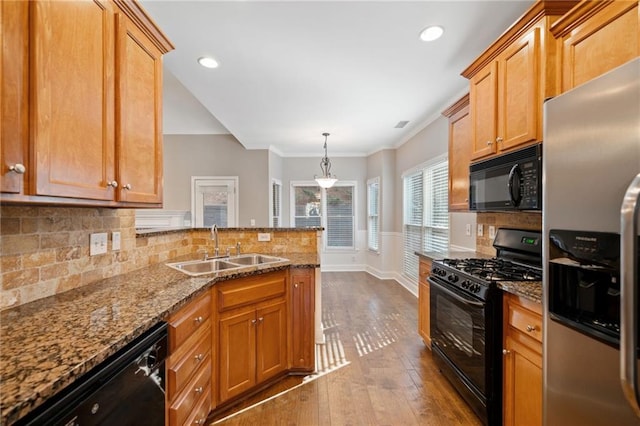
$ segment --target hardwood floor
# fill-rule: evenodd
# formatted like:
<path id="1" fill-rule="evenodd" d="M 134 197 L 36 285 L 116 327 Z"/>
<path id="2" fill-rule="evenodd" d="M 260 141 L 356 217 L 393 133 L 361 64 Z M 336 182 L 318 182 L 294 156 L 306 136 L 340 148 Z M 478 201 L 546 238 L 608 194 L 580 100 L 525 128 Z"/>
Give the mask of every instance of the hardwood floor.
<path id="1" fill-rule="evenodd" d="M 417 298 L 393 280 L 380 280 L 364 272 L 333 272 L 322 274 L 323 310 L 322 314 L 326 344 L 318 346 L 318 361 L 323 369 L 332 371 L 303 383 L 301 378 L 290 378 L 263 392 L 235 409 L 236 414 L 214 421 L 218 425 L 480 425 L 479 420 L 434 365 L 431 354 L 417 333 Z M 273 398 L 258 405 L 250 406 L 269 397 Z"/>

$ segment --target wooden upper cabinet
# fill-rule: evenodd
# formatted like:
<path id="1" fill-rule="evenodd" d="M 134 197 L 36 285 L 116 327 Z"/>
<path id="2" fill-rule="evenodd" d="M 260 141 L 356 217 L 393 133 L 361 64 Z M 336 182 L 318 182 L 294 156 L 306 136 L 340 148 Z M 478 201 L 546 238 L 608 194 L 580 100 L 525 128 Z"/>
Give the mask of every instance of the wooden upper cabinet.
<path id="1" fill-rule="evenodd" d="M 114 189 L 107 184 L 115 179 L 114 136 L 114 7 L 108 1 L 77 2 L 36 1 L 32 5 L 31 62 L 31 137 L 34 160 L 33 174 L 35 195 L 57 196 L 103 200 L 114 200 Z"/>
<path id="2" fill-rule="evenodd" d="M 449 211 L 464 211 L 468 210 L 469 193 L 469 166 L 471 158 L 472 143 L 471 132 L 471 121 L 469 111 L 469 95 L 467 94 L 441 113 L 449 119 L 448 171 L 449 173 Z"/>
<path id="3" fill-rule="evenodd" d="M 549 32 L 551 24 L 575 5 L 577 1 L 541 1 L 534 3 L 528 11 L 461 74 L 470 79 L 470 105 L 472 149 L 471 160 L 477 160 L 537 142 L 542 139 L 542 110 L 544 99 L 557 94 L 555 42 Z"/>
<path id="4" fill-rule="evenodd" d="M 551 27 L 551 32 L 558 40 L 558 49 L 561 57 L 559 75 L 561 92 L 567 91 L 635 58 L 640 55 L 640 14 L 638 8 L 638 1 L 617 1 L 584 1 L 579 4 Z"/>
<path id="5" fill-rule="evenodd" d="M 0 164 L 2 168 L 0 175 L 0 191 L 4 193 L 23 194 L 25 189 L 28 163 L 28 57 L 29 2 L 3 1 L 0 4 L 0 28 L 2 28 L 2 42 L 0 48 Z"/>
<path id="6" fill-rule="evenodd" d="M 0 8 L 3 40 L 0 76 L 2 100 L 0 121 L 2 178 L 0 200 L 21 203 L 72 204 L 118 207 L 147 206 L 160 207 L 162 202 L 162 55 L 174 48 L 135 1 L 125 0 L 96 0 L 74 1 L 35 0 L 28 2 L 3 2 Z"/>
<path id="7" fill-rule="evenodd" d="M 162 52 L 127 18 L 120 16 L 118 22 L 118 31 L 116 55 L 116 85 L 117 95 L 116 116 L 118 125 L 116 134 L 118 161 L 117 173 L 119 184 L 119 201 L 150 203 L 162 203 L 162 119 L 161 115 L 162 59 Z"/>

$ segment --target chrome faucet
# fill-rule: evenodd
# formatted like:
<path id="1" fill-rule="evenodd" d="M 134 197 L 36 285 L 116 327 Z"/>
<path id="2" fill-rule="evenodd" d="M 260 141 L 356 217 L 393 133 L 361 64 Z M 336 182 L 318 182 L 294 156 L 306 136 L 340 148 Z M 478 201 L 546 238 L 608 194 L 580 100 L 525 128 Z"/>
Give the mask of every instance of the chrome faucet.
<path id="1" fill-rule="evenodd" d="M 214 224 L 211 229 L 211 237 L 214 242 L 214 256 L 219 256 L 218 234 L 218 229 L 216 224 Z"/>

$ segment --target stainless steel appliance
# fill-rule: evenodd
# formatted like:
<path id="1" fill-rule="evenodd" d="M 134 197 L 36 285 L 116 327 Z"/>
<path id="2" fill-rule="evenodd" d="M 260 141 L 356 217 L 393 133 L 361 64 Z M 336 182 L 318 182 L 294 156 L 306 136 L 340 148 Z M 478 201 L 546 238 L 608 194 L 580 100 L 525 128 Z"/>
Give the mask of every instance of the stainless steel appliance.
<path id="1" fill-rule="evenodd" d="M 541 281 L 541 232 L 507 229 L 499 229 L 493 244 L 497 251 L 497 257 L 492 259 L 475 258 L 469 259 L 446 259 L 433 261 L 430 277 L 430 310 L 432 349 L 436 361 L 442 371 L 485 424 L 501 425 L 502 417 L 502 295 L 496 284 L 499 281 Z"/>
<path id="2" fill-rule="evenodd" d="M 78 426 L 91 425 L 136 426 L 140 425 L 157 426 L 165 426 L 165 359 L 167 355 L 168 344 L 167 327 L 165 323 L 160 323 L 122 349 L 92 370 L 88 374 L 19 421 L 18 425 L 69 425 Z"/>
<path id="3" fill-rule="evenodd" d="M 537 144 L 486 160 L 470 164 L 470 191 L 469 206 L 470 210 L 481 211 L 526 210 L 540 210 L 542 206 L 542 181 L 541 177 L 542 165 L 542 144 Z"/>
<path id="4" fill-rule="evenodd" d="M 600 77 L 546 102 L 544 109 L 544 139 L 545 161 L 543 167 L 544 193 L 543 228 L 544 336 L 543 353 L 544 387 L 544 424 L 549 425 L 640 425 L 637 376 L 638 360 L 638 253 L 638 199 L 640 189 L 640 59 L 636 59 Z"/>

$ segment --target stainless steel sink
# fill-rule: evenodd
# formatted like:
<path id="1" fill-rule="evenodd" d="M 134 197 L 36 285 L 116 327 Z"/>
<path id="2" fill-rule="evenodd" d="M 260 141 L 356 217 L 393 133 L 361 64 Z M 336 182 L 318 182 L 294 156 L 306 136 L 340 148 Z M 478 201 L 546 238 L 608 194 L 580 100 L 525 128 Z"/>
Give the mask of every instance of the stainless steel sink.
<path id="1" fill-rule="evenodd" d="M 269 265 L 269 264 L 288 261 L 288 259 L 272 256 L 257 254 L 247 254 L 219 259 L 198 260 L 170 263 L 165 264 L 168 266 L 191 276 L 203 275 L 228 270 L 247 268 L 253 266 Z"/>
<path id="2" fill-rule="evenodd" d="M 229 262 L 241 265 L 254 265 L 284 261 L 285 259 L 277 257 L 257 254 L 248 254 L 228 258 Z"/>
<path id="3" fill-rule="evenodd" d="M 192 276 L 214 273 L 219 271 L 239 268 L 243 266 L 218 259 L 214 260 L 190 261 L 173 263 L 169 263 L 166 265 Z"/>

